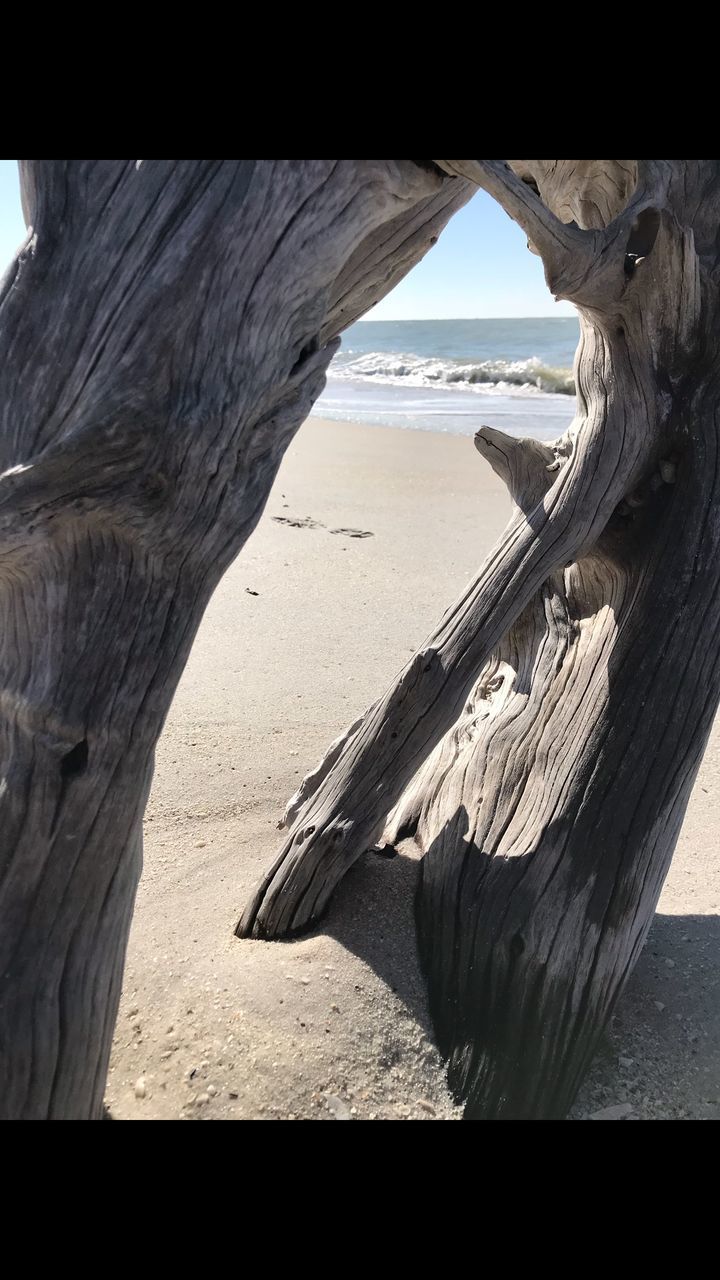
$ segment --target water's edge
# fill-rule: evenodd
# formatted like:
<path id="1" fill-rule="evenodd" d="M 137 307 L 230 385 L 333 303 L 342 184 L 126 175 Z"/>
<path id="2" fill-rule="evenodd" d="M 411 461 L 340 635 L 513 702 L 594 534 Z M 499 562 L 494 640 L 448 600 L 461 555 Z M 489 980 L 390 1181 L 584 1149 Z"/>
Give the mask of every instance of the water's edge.
<path id="1" fill-rule="evenodd" d="M 549 439 L 563 433 L 573 418 L 575 404 L 572 362 L 580 330 L 575 318 L 545 318 L 541 319 L 357 322 L 343 334 L 343 345 L 330 366 L 326 389 L 314 407 L 318 415 L 345 421 L 469 435 L 485 424 L 511 433 Z"/>

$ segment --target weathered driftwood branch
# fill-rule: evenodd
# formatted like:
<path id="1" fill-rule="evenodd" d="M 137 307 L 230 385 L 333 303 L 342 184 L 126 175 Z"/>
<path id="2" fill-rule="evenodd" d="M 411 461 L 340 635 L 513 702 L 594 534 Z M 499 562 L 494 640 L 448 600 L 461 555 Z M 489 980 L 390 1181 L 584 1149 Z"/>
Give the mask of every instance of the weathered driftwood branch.
<path id="1" fill-rule="evenodd" d="M 472 584 L 390 689 L 305 786 L 286 841 L 240 923 L 239 932 L 271 937 L 307 926 L 323 912 L 334 887 L 357 856 L 378 836 L 392 807 L 388 837 L 413 831 L 425 855 L 418 907 L 421 952 L 430 983 L 431 1007 L 453 1085 L 473 1117 L 564 1115 L 649 926 L 720 692 L 720 523 L 717 473 L 718 162 L 512 162 L 520 177 L 502 162 L 437 162 L 488 187 L 512 211 L 543 255 L 549 275 L 580 307 L 582 337 L 577 362 L 578 418 L 549 461 L 544 449 L 481 432 L 477 447 L 507 479 L 517 507 L 507 531 Z"/>
<path id="2" fill-rule="evenodd" d="M 446 615 L 385 696 L 368 713 L 331 768 L 321 765 L 314 775 L 319 785 L 305 784 L 307 798 L 280 853 L 238 926 L 238 932 L 266 936 L 304 928 L 322 912 L 339 878 L 379 832 L 386 815 L 420 763 L 456 719 L 481 666 L 548 576 L 592 546 L 616 507 L 649 462 L 654 437 L 646 430 L 642 381 L 628 389 L 629 399 L 616 398 L 609 379 L 574 437 L 574 447 L 546 496 L 527 515 L 519 509 L 477 578 Z M 582 345 L 577 373 L 581 387 L 598 364 L 598 344 L 604 367 L 610 370 L 610 334 L 602 334 L 600 343 Z"/>
<path id="3" fill-rule="evenodd" d="M 442 161 L 435 162 L 445 171 L 470 179 L 489 192 L 527 233 L 530 248 L 542 257 L 548 287 L 557 299 L 568 298 L 580 306 L 606 306 L 619 300 L 626 288 L 625 272 L 627 253 L 634 253 L 633 230 L 638 238 L 638 246 L 648 238 L 645 228 L 654 227 L 653 210 L 667 200 L 673 170 L 663 161 Z"/>
<path id="4" fill-rule="evenodd" d="M 540 198 L 532 188 L 515 173 L 507 161 L 480 160 L 470 161 L 443 161 L 437 162 L 445 171 L 475 182 L 493 196 L 526 233 L 534 251 L 543 257 L 550 289 L 557 295 L 566 288 L 572 289 L 572 279 L 587 277 L 604 245 L 603 236 L 581 228 L 574 223 L 564 223 Z"/>
<path id="5" fill-rule="evenodd" d="M 319 392 L 341 328 L 374 302 L 424 253 L 473 187 L 414 161 L 22 161 L 22 193 L 30 234 L 0 289 L 0 710 L 0 1119 L 99 1117 L 141 852 L 141 821 L 152 773 L 154 747 L 208 598 L 259 518 L 282 454 Z"/>
<path id="6" fill-rule="evenodd" d="M 572 442 L 570 437 L 552 447 L 531 438 L 512 437 L 498 430 L 485 426 L 476 433 L 474 445 L 506 485 L 516 507 L 522 512 L 534 510 L 552 486 L 555 472 L 559 470 L 564 460 L 572 452 Z"/>

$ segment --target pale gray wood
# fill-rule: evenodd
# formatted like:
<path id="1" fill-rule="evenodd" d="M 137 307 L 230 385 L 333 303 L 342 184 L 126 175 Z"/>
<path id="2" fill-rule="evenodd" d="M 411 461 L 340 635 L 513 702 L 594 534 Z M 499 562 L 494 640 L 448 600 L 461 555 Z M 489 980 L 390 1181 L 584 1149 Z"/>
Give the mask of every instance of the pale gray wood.
<path id="1" fill-rule="evenodd" d="M 509 526 L 478 574 L 388 691 L 332 750 L 290 803 L 288 836 L 237 927 L 240 934 L 271 938 L 306 928 L 325 911 L 334 888 L 357 857 L 386 831 L 386 839 L 411 830 L 425 855 L 418 906 L 419 935 L 435 1023 L 455 1091 L 474 1117 L 563 1116 L 650 925 L 720 694 L 720 533 L 718 447 L 718 302 L 720 163 L 716 161 L 437 161 L 438 167 L 484 186 L 519 223 L 543 260 L 549 286 L 580 309 L 581 341 L 576 362 L 578 409 L 572 428 L 551 452 L 483 430 L 477 446 L 509 483 L 515 506 Z"/>
<path id="2" fill-rule="evenodd" d="M 163 161 L 21 161 L 22 194 L 29 233 L 0 290 L 0 611 L 0 922 L 0 1119 L 99 1117 L 141 853 L 141 822 L 152 774 L 154 747 L 205 607 L 221 575 L 254 529 L 285 448 L 321 389 L 341 329 L 379 299 L 425 252 L 474 186 L 423 161 Z"/>

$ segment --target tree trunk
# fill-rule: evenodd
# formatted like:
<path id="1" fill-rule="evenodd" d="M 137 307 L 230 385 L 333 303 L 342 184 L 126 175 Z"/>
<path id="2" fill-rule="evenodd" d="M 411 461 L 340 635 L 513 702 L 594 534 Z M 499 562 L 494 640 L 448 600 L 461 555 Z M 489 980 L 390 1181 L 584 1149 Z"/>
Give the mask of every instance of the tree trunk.
<path id="1" fill-rule="evenodd" d="M 129 927 L 141 861 L 141 822 L 152 774 L 154 747 L 206 604 L 217 582 L 252 530 L 262 511 L 284 450 L 321 389 L 339 331 L 380 298 L 419 259 L 474 187 L 426 162 L 384 161 L 24 161 L 21 173 L 28 238 L 5 279 L 0 297 L 0 367 L 2 371 L 0 454 L 1 631 L 0 818 L 4 840 L 0 869 L 0 1119 L 92 1118 L 100 1115 Z"/>
<path id="2" fill-rule="evenodd" d="M 718 443 L 718 244 L 720 167 L 716 161 L 438 161 L 445 170 L 473 179 L 492 193 L 526 231 L 555 294 L 576 302 L 582 333 L 576 366 L 578 417 L 553 450 L 482 429 L 476 445 L 507 481 L 516 506 L 508 528 L 482 570 L 388 692 L 348 733 L 290 802 L 288 838 L 240 922 L 239 933 L 271 937 L 305 928 L 322 914 L 339 879 L 389 822 L 386 839 L 413 832 L 425 855 L 417 907 L 421 957 L 428 977 L 432 1013 L 453 1088 L 470 1118 L 546 1118 L 566 1115 L 605 1023 L 642 946 L 663 883 L 720 694 L 720 505 Z"/>

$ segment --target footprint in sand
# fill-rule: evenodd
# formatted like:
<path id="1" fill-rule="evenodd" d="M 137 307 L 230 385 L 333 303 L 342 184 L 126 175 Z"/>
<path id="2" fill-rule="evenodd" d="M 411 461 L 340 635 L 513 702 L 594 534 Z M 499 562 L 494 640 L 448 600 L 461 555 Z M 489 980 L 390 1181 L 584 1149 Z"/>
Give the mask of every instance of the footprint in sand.
<path id="1" fill-rule="evenodd" d="M 292 517 L 277 517 L 271 517 L 275 522 L 284 524 L 296 528 L 309 528 L 324 527 L 321 523 L 314 520 L 309 516 L 304 518 Z"/>
<path id="2" fill-rule="evenodd" d="M 280 517 L 276 516 L 272 517 L 273 521 L 287 525 L 294 528 L 326 528 L 323 524 L 309 517 L 302 518 L 296 517 Z M 342 527 L 344 528 L 329 529 L 330 534 L 337 534 L 355 538 L 366 538 L 374 535 L 372 531 L 364 531 L 359 529 Z"/>

